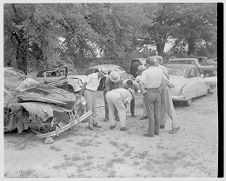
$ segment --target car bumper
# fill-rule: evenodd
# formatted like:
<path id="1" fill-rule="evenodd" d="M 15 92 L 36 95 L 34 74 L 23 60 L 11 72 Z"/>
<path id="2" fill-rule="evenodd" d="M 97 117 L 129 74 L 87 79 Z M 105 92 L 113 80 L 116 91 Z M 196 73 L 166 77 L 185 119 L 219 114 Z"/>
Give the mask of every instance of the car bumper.
<path id="1" fill-rule="evenodd" d="M 80 123 L 84 120 L 91 116 L 92 112 L 91 110 L 87 112 L 77 119 L 74 119 L 76 120 L 70 122 L 64 126 L 61 126 L 63 127 L 57 129 L 57 130 L 47 133 L 41 134 L 40 133 L 35 131 L 37 133 L 37 137 L 40 138 L 45 138 L 50 137 L 59 136 L 59 134 L 66 131 L 67 130 Z"/>
<path id="2" fill-rule="evenodd" d="M 188 99 L 186 97 L 182 96 L 171 96 L 173 101 L 187 101 Z"/>

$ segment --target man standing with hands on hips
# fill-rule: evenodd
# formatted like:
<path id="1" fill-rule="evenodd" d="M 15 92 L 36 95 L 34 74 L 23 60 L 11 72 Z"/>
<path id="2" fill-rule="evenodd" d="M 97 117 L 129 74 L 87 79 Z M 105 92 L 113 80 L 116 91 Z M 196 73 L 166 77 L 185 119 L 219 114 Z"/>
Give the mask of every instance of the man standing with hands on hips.
<path id="1" fill-rule="evenodd" d="M 143 71 L 140 82 L 139 83 L 142 94 L 144 95 L 144 99 L 148 117 L 148 123 L 149 121 L 147 133 L 143 135 L 149 137 L 154 137 L 154 135 L 159 135 L 160 123 L 160 114 L 161 108 L 160 110 L 161 100 L 161 92 L 164 87 L 168 85 L 169 81 L 168 80 L 162 72 L 160 68 L 155 66 L 155 62 L 153 58 L 149 57 L 150 58 L 147 58 L 145 66 L 147 67 L 147 69 Z"/>

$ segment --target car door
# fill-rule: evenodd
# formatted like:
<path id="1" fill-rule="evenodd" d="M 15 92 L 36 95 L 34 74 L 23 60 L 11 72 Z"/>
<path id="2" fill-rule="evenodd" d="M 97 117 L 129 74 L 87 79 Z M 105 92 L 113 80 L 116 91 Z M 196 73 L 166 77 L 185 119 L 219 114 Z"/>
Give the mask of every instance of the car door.
<path id="1" fill-rule="evenodd" d="M 196 97 L 204 95 L 206 95 L 208 91 L 208 86 L 206 84 L 205 80 L 201 75 L 201 73 L 199 69 L 197 68 L 195 68 L 196 77 L 197 85 L 197 93 Z"/>
<path id="2" fill-rule="evenodd" d="M 193 98 L 197 97 L 198 94 L 197 93 L 199 84 L 198 86 L 198 79 L 200 78 L 196 77 L 196 75 L 195 68 L 191 68 L 188 74 L 188 82 L 186 88 L 183 89 L 185 89 L 184 92 L 188 98 L 189 97 Z"/>

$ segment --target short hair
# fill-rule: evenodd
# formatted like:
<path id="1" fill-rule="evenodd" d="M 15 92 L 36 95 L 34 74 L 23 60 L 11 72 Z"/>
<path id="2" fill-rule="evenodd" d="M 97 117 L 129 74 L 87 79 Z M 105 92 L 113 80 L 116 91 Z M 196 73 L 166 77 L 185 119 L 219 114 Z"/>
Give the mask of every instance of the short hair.
<path id="1" fill-rule="evenodd" d="M 148 57 L 146 60 L 146 64 L 153 65 L 155 64 L 155 60 L 151 57 Z"/>
<path id="2" fill-rule="evenodd" d="M 127 85 L 132 86 L 133 85 L 133 81 L 131 80 L 127 80 Z"/>

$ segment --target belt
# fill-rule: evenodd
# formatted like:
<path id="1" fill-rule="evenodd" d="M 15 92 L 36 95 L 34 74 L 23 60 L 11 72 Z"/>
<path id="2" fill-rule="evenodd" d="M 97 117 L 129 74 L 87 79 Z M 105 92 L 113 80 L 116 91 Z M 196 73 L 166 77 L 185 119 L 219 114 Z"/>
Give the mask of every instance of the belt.
<path id="1" fill-rule="evenodd" d="M 144 88 L 147 90 L 159 90 L 159 88 Z"/>
<path id="2" fill-rule="evenodd" d="M 145 89 L 148 91 L 152 91 L 157 92 L 155 91 L 159 92 L 159 89 L 157 88 L 149 88 Z"/>
<path id="3" fill-rule="evenodd" d="M 96 90 L 85 89 L 92 92 L 95 92 Z"/>

